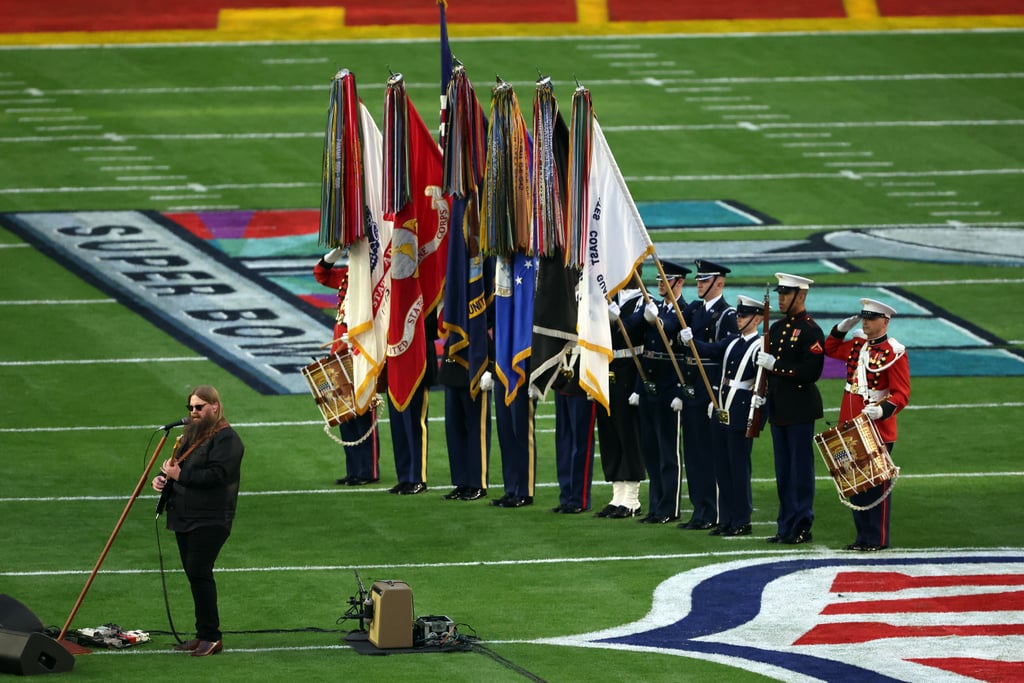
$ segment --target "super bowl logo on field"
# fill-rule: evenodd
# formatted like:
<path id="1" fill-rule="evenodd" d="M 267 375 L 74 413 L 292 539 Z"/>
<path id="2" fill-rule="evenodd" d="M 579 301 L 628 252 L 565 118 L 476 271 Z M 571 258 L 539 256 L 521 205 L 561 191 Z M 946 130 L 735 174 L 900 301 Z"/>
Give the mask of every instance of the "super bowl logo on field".
<path id="1" fill-rule="evenodd" d="M 897 553 L 865 558 L 840 555 L 753 559 L 701 567 L 673 576 L 656 588 L 650 613 L 638 622 L 598 632 L 542 641 L 567 645 L 655 652 L 709 660 L 755 672 L 780 680 L 869 681 L 1024 681 L 1024 553 L 1017 551 Z"/>

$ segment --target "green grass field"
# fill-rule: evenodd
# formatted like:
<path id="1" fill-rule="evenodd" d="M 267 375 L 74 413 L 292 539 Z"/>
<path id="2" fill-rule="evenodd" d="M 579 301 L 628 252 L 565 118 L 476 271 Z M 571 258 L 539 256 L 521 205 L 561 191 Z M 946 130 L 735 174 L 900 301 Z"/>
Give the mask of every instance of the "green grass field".
<path id="1" fill-rule="evenodd" d="M 762 540 L 773 532 L 776 506 L 769 434 L 754 447 L 755 535 L 730 541 L 625 521 L 550 514 L 556 499 L 552 403 L 540 404 L 538 503 L 515 511 L 439 499 L 449 489 L 441 393 L 431 394 L 430 492 L 400 499 L 383 493 L 395 480 L 387 429 L 382 430 L 382 482 L 367 489 L 333 488 L 344 462 L 307 395 L 264 396 L 6 230 L 0 230 L 0 388 L 0 590 L 28 605 L 46 625 L 62 625 L 155 446 L 152 428 L 177 417 L 192 385 L 214 383 L 246 447 L 239 517 L 220 561 L 221 610 L 228 654 L 200 662 L 163 657 L 171 643 L 162 597 L 149 488 L 129 516 L 73 624 L 76 628 L 112 622 L 154 633 L 153 642 L 127 651 L 78 657 L 73 675 L 80 680 L 385 680 L 516 681 L 525 674 L 479 653 L 363 657 L 343 646 L 342 637 L 356 622 L 336 623 L 355 591 L 354 567 L 366 581 L 400 578 L 414 589 L 416 615 L 446 614 L 507 661 L 545 681 L 795 680 L 795 674 L 702 657 L 570 646 L 539 641 L 627 625 L 650 612 L 655 588 L 673 576 L 738 560 L 843 557 L 854 528 L 820 462 L 813 543 L 779 552 Z M 758 295 L 777 268 L 812 273 L 811 311 L 829 325 L 862 290 L 895 296 L 908 314 L 890 329 L 910 349 L 913 403 L 901 416 L 890 557 L 994 551 L 1024 554 L 1022 438 L 1017 434 L 1024 390 L 1024 193 L 1020 192 L 1024 163 L 1024 34 L 1012 31 L 861 34 L 453 40 L 484 104 L 495 75 L 513 83 L 528 117 L 537 70 L 552 76 L 564 109 L 577 79 L 591 89 L 599 119 L 637 202 L 733 199 L 779 221 L 765 228 L 679 228 L 651 233 L 661 253 L 737 265 L 726 293 Z M 310 209 L 319 205 L 320 158 L 329 80 L 340 66 L 355 71 L 364 102 L 380 121 L 387 70 L 402 71 L 424 120 L 436 121 L 438 45 L 427 41 L 0 49 L 0 213 L 144 209 L 165 212 Z M 178 631 L 191 632 L 191 603 L 170 534 L 160 529 L 173 614 Z M 823 380 L 827 420 L 836 418 L 842 384 Z M 943 640 L 948 656 L 978 657 L 968 637 Z M 989 657 L 1019 661 L 1020 636 Z M 495 439 L 490 486 L 502 487 Z M 597 470 L 594 504 L 611 497 Z M 314 245 L 301 256 L 310 271 L 319 253 Z"/>

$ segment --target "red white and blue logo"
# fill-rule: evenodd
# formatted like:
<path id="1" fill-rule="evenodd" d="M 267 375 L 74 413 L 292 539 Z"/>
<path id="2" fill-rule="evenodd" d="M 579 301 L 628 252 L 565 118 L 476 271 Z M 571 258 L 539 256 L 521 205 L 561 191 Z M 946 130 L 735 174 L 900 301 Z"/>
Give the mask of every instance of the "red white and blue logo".
<path id="1" fill-rule="evenodd" d="M 939 553 L 892 553 L 868 557 L 840 555 L 753 559 L 705 566 L 673 576 L 656 588 L 650 613 L 640 621 L 617 628 L 567 638 L 545 639 L 548 643 L 676 654 L 731 665 L 781 680 L 870 681 L 1024 681 L 1024 552 L 995 550 Z"/>

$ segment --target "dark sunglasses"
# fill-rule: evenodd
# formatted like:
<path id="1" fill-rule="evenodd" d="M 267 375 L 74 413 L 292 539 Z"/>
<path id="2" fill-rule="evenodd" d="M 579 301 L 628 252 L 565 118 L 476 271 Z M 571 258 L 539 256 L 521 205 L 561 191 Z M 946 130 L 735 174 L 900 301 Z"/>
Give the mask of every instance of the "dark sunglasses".
<path id="1" fill-rule="evenodd" d="M 195 404 L 193 405 L 188 405 L 187 407 L 189 411 L 200 411 L 204 408 L 210 404 Z"/>

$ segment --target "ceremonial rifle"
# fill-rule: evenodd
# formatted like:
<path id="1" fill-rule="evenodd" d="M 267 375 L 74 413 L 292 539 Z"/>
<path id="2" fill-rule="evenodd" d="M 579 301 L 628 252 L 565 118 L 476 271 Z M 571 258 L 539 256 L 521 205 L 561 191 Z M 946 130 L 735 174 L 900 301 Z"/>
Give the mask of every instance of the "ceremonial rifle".
<path id="1" fill-rule="evenodd" d="M 764 398 L 766 392 L 767 374 L 763 366 L 759 366 L 756 374 L 751 404 L 747 422 L 746 438 L 758 438 L 763 425 L 762 412 L 762 406 L 756 406 L 753 397 L 759 397 Z M 764 332 L 762 340 L 762 351 L 767 353 L 769 349 L 769 333 L 770 299 L 769 291 L 770 285 L 766 285 L 763 307 L 763 318 Z"/>

